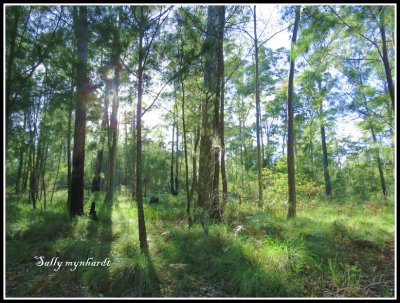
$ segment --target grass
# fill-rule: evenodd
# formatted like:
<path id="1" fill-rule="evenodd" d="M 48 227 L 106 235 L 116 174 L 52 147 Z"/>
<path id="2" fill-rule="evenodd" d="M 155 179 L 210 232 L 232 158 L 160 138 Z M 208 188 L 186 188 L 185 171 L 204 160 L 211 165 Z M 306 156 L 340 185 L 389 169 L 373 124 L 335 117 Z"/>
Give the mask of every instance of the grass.
<path id="1" fill-rule="evenodd" d="M 394 208 L 376 201 L 340 203 L 336 201 L 299 201 L 297 219 L 286 220 L 286 208 L 278 207 L 264 211 L 249 203 L 238 205 L 233 200 L 228 203 L 223 222 L 210 225 L 207 236 L 198 222 L 188 230 L 183 197 L 162 196 L 160 205 L 144 205 L 150 250 L 148 255 L 142 254 L 139 250 L 136 205 L 125 196 L 119 195 L 111 206 L 101 203 L 103 196 L 87 197 L 85 207 L 87 213 L 92 198 L 96 200 L 98 217 L 97 222 L 86 216 L 70 220 L 65 208 L 65 192 L 58 192 L 47 209 L 32 210 L 27 201 L 7 200 L 6 241 L 6 294 L 10 297 L 139 297 L 145 296 L 166 297 L 392 297 L 394 284 Z M 84 261 L 89 257 L 98 262 L 110 257 L 110 267 L 77 267 L 75 271 L 65 266 L 55 272 L 53 267 L 36 266 L 34 256 L 44 256 L 47 261 L 56 256 L 63 261 Z"/>

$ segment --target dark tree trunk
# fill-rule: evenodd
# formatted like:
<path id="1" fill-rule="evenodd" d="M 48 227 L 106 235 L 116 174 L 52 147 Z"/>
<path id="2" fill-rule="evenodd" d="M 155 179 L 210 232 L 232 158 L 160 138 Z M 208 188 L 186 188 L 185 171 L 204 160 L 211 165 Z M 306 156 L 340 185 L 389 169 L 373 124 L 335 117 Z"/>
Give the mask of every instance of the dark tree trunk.
<path id="1" fill-rule="evenodd" d="M 72 165 L 71 148 L 71 142 L 72 124 L 72 120 L 73 100 L 73 87 L 71 87 L 71 98 L 69 104 L 68 123 L 67 144 L 67 184 L 68 188 L 67 195 L 67 206 L 68 210 L 70 209 L 71 189 L 71 176 L 72 168 L 71 163 Z"/>
<path id="2" fill-rule="evenodd" d="M 15 49 L 18 27 L 21 7 L 17 6 L 12 6 L 8 8 L 14 10 L 14 18 L 10 35 L 6 37 L 9 38 L 9 51 L 6 62 L 6 151 L 8 144 L 8 136 L 10 132 L 11 126 L 12 101 L 12 96 L 13 68 L 15 56 Z"/>
<path id="3" fill-rule="evenodd" d="M 141 250 L 146 252 L 148 249 L 147 237 L 145 223 L 143 204 L 142 172 L 142 142 L 141 127 L 142 105 L 143 84 L 144 68 L 143 64 L 144 54 L 143 42 L 144 34 L 144 25 L 143 6 L 141 9 L 141 23 L 139 33 L 139 51 L 138 74 L 138 86 L 137 90 L 138 96 L 137 107 L 136 140 L 136 194 L 138 214 L 139 239 Z"/>
<path id="4" fill-rule="evenodd" d="M 391 99 L 392 103 L 392 107 L 394 110 L 394 86 L 392 77 L 391 72 L 390 64 L 389 63 L 387 45 L 385 29 L 384 12 L 384 7 L 382 6 L 380 7 L 381 11 L 380 13 L 381 23 L 379 27 L 382 41 L 382 59 L 384 67 L 385 74 L 387 82 L 387 85 Z"/>
<path id="5" fill-rule="evenodd" d="M 323 161 L 324 175 L 325 183 L 326 195 L 329 196 L 331 195 L 331 185 L 330 176 L 328 168 L 328 155 L 326 141 L 325 130 L 325 126 L 321 125 L 320 127 L 321 133 L 321 138 L 323 154 Z"/>
<path id="6" fill-rule="evenodd" d="M 296 201 L 295 178 L 295 170 L 294 147 L 294 116 L 293 93 L 293 88 L 294 70 L 295 62 L 293 57 L 291 55 L 290 64 L 289 78 L 288 89 L 288 137 L 287 141 L 288 149 L 287 161 L 288 165 L 288 187 L 289 199 L 288 218 L 294 218 L 296 215 Z M 294 27 L 291 44 L 292 50 L 296 42 L 296 41 L 300 16 L 300 6 L 296 6 Z"/>
<path id="7" fill-rule="evenodd" d="M 321 135 L 321 139 L 323 155 L 323 163 L 324 175 L 325 185 L 326 195 L 329 196 L 331 195 L 331 190 L 332 192 L 331 185 L 330 176 L 328 166 L 328 154 L 327 149 L 326 138 L 324 122 L 323 100 L 321 98 L 320 105 L 320 109 L 321 123 L 320 127 Z M 319 81 L 318 86 L 320 92 L 321 90 L 321 84 Z"/>
<path id="8" fill-rule="evenodd" d="M 88 34 L 87 11 L 87 7 L 83 6 L 78 7 L 74 6 L 73 8 L 74 22 L 74 29 L 77 42 L 78 61 L 76 78 L 77 90 L 75 121 L 74 142 L 71 181 L 70 216 L 83 215 L 84 191 L 84 172 L 85 150 L 86 115 L 86 105 L 88 98 L 87 68 L 88 54 Z"/>
<path id="9" fill-rule="evenodd" d="M 371 128 L 371 133 L 373 141 L 374 147 L 376 154 L 377 161 L 380 179 L 382 191 L 385 198 L 385 200 L 388 196 L 388 194 L 385 181 L 382 165 L 380 155 L 379 146 L 376 137 L 374 129 L 372 125 L 371 124 L 370 130 Z"/>

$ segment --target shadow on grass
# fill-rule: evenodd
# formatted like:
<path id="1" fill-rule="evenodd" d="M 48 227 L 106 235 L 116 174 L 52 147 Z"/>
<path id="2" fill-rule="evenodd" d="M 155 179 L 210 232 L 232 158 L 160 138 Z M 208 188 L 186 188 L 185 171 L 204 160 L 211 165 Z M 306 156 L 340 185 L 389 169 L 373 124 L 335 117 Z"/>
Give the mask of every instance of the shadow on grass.
<path id="1" fill-rule="evenodd" d="M 242 246 L 232 239 L 225 237 L 224 233 L 212 230 L 206 238 L 200 228 L 195 227 L 190 231 L 183 229 L 174 229 L 165 239 L 158 239 L 165 244 L 159 243 L 163 248 L 162 256 L 164 267 L 161 272 L 167 275 L 172 274 L 173 278 L 178 283 L 172 285 L 171 296 L 197 297 L 223 296 L 228 297 L 286 297 L 295 292 L 287 282 L 282 272 L 271 271 L 261 265 L 255 257 Z"/>

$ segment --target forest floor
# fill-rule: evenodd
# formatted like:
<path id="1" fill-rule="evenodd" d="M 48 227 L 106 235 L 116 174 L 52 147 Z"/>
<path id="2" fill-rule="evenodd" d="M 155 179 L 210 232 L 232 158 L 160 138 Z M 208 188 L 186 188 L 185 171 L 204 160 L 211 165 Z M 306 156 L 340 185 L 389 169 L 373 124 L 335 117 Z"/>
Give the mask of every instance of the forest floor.
<path id="1" fill-rule="evenodd" d="M 287 220 L 285 206 L 266 210 L 249 203 L 238 205 L 236 200 L 229 200 L 223 222 L 210 225 L 206 236 L 202 224 L 196 223 L 189 231 L 185 214 L 185 198 L 162 195 L 159 204 L 144 205 L 149 245 L 149 255 L 141 254 L 138 243 L 137 216 L 135 203 L 121 193 L 112 205 L 105 205 L 101 196 L 96 197 L 98 218 L 94 220 L 86 215 L 70 221 L 65 205 L 66 192 L 56 192 L 53 204 L 44 209 L 33 210 L 24 197 L 19 201 L 7 196 L 6 213 L 6 297 L 259 297 L 394 297 L 394 208 L 378 201 L 299 201 L 296 220 Z M 85 261 L 89 258 L 96 262 L 110 258 L 110 266 L 78 266 L 74 271 L 72 266 L 66 266 L 66 261 Z M 35 256 L 43 256 L 45 261 L 50 261 L 54 258 L 63 263 L 59 270 L 54 266 L 38 266 Z M 92 197 L 87 197 L 85 207 L 87 214 Z"/>

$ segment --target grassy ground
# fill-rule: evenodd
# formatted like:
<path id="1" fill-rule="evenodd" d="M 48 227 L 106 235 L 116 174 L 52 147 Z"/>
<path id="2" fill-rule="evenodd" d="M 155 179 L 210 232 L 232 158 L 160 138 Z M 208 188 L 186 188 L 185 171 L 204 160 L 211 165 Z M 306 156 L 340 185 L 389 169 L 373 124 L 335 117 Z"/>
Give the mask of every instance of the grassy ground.
<path id="1" fill-rule="evenodd" d="M 162 197 L 159 205 L 145 205 L 145 211 L 150 251 L 148 256 L 142 255 L 139 251 L 136 204 L 121 194 L 112 205 L 103 205 L 102 196 L 96 197 L 98 217 L 97 221 L 86 216 L 70 221 L 65 208 L 65 192 L 57 192 L 53 201 L 46 209 L 33 211 L 24 199 L 18 202 L 10 198 L 6 201 L 6 296 L 11 297 L 138 297 L 142 296 L 165 297 L 394 297 L 394 208 L 375 201 L 354 202 L 342 201 L 299 202 L 296 220 L 286 220 L 286 209 L 280 208 L 261 210 L 250 204 L 237 205 L 235 200 L 229 201 L 223 223 L 210 225 L 207 237 L 201 224 L 196 224 L 188 231 L 183 198 Z M 35 256 L 44 256 L 46 262 L 57 256 L 59 261 L 86 261 L 88 257 L 98 262 L 110 257 L 110 266 L 78 267 L 74 270 L 66 265 L 54 272 L 55 267 L 36 266 Z M 90 204 L 86 203 L 85 209 L 88 213 Z"/>

